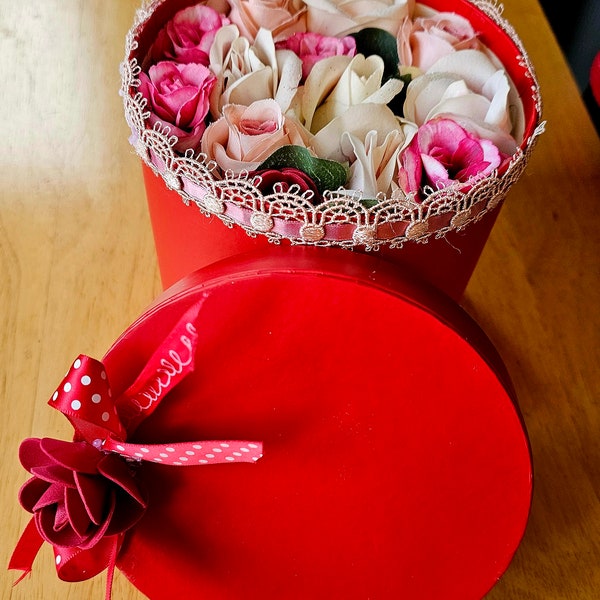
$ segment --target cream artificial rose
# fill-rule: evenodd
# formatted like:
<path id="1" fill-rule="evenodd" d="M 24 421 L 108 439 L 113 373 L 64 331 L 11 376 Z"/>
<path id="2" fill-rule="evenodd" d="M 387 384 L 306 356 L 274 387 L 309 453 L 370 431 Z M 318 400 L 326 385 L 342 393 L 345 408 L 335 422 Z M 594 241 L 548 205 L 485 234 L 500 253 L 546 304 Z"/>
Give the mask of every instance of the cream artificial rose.
<path id="1" fill-rule="evenodd" d="M 396 36 L 400 24 L 405 16 L 411 13 L 415 3 L 414 0 L 305 0 L 308 8 L 307 21 L 308 31 L 329 36 L 341 37 L 368 27 L 374 27 L 383 29 Z"/>
<path id="2" fill-rule="evenodd" d="M 363 103 L 351 107 L 334 119 L 313 136 L 310 142 L 310 146 L 317 156 L 343 163 L 347 163 L 348 159 L 342 146 L 342 136 L 347 133 L 360 140 L 365 140 L 370 131 L 375 131 L 379 140 L 383 140 L 388 133 L 395 130 L 403 132 L 403 122 L 387 106 L 382 104 Z"/>
<path id="3" fill-rule="evenodd" d="M 436 117 L 444 117 L 453 119 L 463 127 L 482 138 L 491 140 L 502 152 L 509 155 L 514 153 L 523 136 L 523 108 L 517 93 L 503 69 L 499 69 L 486 54 L 481 51 L 471 49 L 458 51 L 447 55 L 438 60 L 423 76 L 415 78 L 409 85 L 404 106 L 404 116 L 419 126 Z"/>
<path id="4" fill-rule="evenodd" d="M 220 118 L 222 107 L 228 104 L 249 105 L 256 100 L 271 98 L 278 102 L 283 112 L 287 110 L 298 88 L 302 74 L 302 60 L 289 50 L 276 50 L 274 41 L 270 31 L 263 29 L 259 31 L 253 44 L 243 37 L 235 25 L 222 27 L 218 32 L 210 51 L 210 68 L 217 77 L 217 84 L 211 96 L 211 113 L 214 119 Z"/>
<path id="5" fill-rule="evenodd" d="M 341 139 L 341 148 L 350 163 L 349 176 L 346 187 L 360 191 L 364 198 L 375 198 L 380 194 L 391 195 L 397 188 L 396 184 L 399 154 L 408 146 L 417 131 L 416 125 L 409 123 L 402 123 L 400 128 L 387 132 L 369 131 L 364 138 L 360 138 L 353 134 L 348 132 L 343 133 Z"/>
<path id="6" fill-rule="evenodd" d="M 307 146 L 309 135 L 303 127 L 290 118 L 284 116 L 278 103 L 272 99 L 265 99 L 254 102 L 249 106 L 227 105 L 223 108 L 223 117 L 214 122 L 207 127 L 202 138 L 201 150 L 210 160 L 214 160 L 224 172 L 229 170 L 236 174 L 244 170 L 255 171 L 264 160 L 280 147 L 287 145 Z"/>
<path id="7" fill-rule="evenodd" d="M 299 119 L 312 133 L 316 133 L 329 123 L 342 114 L 351 106 L 363 103 L 387 104 L 403 89 L 403 81 L 396 79 L 390 79 L 382 86 L 384 67 L 383 61 L 378 55 L 365 56 L 360 54 L 353 57 L 343 56 L 330 57 L 315 64 L 304 85 L 299 91 L 300 101 L 300 110 Z"/>

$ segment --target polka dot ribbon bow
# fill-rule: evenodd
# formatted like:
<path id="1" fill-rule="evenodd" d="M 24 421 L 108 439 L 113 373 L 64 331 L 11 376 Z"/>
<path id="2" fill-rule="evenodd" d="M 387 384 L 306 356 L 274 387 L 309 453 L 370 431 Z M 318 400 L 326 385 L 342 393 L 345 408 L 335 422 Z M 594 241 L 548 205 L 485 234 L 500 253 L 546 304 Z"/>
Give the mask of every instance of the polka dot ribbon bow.
<path id="1" fill-rule="evenodd" d="M 153 412 L 172 389 L 194 369 L 194 358 L 198 335 L 194 325 L 202 302 L 188 310 L 156 350 L 130 387 L 120 397 L 113 397 L 106 372 L 101 362 L 83 355 L 77 358 L 48 403 L 68 417 L 75 431 L 73 442 L 45 438 L 29 438 L 22 442 L 19 452 L 21 462 L 32 476 L 19 491 L 20 504 L 33 515 L 17 544 L 8 567 L 24 571 L 17 583 L 30 572 L 35 558 L 44 540 L 53 546 L 58 576 L 65 581 L 79 581 L 90 578 L 108 567 L 106 598 L 110 598 L 116 559 L 126 531 L 135 526 L 145 511 L 148 500 L 136 480 L 135 471 L 146 461 L 177 467 L 238 462 L 254 463 L 262 456 L 262 443 L 246 441 L 208 441 L 166 444 L 145 444 L 128 442 L 138 425 Z"/>

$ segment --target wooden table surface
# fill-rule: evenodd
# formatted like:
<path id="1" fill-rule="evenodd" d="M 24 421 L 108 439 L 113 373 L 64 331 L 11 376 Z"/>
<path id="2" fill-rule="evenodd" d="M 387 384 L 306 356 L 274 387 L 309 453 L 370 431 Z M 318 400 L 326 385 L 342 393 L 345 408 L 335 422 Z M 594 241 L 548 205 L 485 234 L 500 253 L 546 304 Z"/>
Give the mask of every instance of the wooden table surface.
<path id="1" fill-rule="evenodd" d="M 70 363 L 80 352 L 100 358 L 112 342 L 161 290 L 139 164 L 130 147 L 118 89 L 124 39 L 138 4 L 137 0 L 0 0 L 1 149 L 0 154 L 0 305 L 4 319 L 0 334 L 0 398 L 3 416 L 0 471 L 1 564 L 5 564 L 28 518 L 15 499 L 26 474 L 17 461 L 18 442 L 31 435 L 69 439 L 72 432 L 65 418 L 45 404 Z M 541 84 L 547 130 L 540 139 L 525 175 L 511 191 L 465 296 L 464 304 L 496 344 L 512 375 L 531 440 L 534 458 L 535 488 L 530 521 L 524 539 L 507 573 L 487 597 L 493 600 L 562 599 L 592 600 L 600 597 L 600 142 L 584 109 L 572 77 L 536 0 L 505 0 L 505 11 L 528 50 Z M 56 579 L 50 547 L 43 547 L 31 576 L 12 589 L 15 572 L 2 574 L 1 598 L 48 599 L 103 598 L 105 579 L 103 574 L 90 582 L 67 584 Z M 117 572 L 112 597 L 133 600 L 142 596 Z"/>

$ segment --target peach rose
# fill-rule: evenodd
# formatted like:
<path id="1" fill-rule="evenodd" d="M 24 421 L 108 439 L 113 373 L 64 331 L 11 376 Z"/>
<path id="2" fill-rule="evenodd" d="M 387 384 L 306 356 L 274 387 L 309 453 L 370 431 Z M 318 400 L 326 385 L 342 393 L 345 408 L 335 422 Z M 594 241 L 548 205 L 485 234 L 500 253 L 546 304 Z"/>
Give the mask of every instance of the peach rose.
<path id="1" fill-rule="evenodd" d="M 441 57 L 458 50 L 473 48 L 478 50 L 480 46 L 476 33 L 468 20 L 455 13 L 441 12 L 429 17 L 418 17 L 414 19 L 406 17 L 403 21 L 398 34 L 398 52 L 400 60 L 400 65 L 416 67 L 425 72 Z"/>
<path id="2" fill-rule="evenodd" d="M 261 28 L 271 31 L 275 41 L 283 40 L 294 33 L 306 31 L 306 7 L 303 0 L 229 0 L 231 11 L 229 15 L 231 22 L 237 25 L 242 35 L 253 41 Z"/>
<path id="3" fill-rule="evenodd" d="M 412 12 L 412 8 L 415 4 L 415 0 L 305 0 L 308 7 L 307 25 L 309 31 L 328 36 L 341 37 L 368 27 L 383 29 L 396 36 L 400 24 L 403 18 Z"/>
<path id="4" fill-rule="evenodd" d="M 202 139 L 201 150 L 208 158 L 214 160 L 222 170 L 229 170 L 236 174 L 244 170 L 251 171 L 256 170 L 260 164 L 278 148 L 287 145 L 307 146 L 309 135 L 307 131 L 293 120 L 284 116 L 279 105 L 272 98 L 253 102 L 249 107 L 230 104 L 223 107 L 223 117 L 208 126 Z"/>

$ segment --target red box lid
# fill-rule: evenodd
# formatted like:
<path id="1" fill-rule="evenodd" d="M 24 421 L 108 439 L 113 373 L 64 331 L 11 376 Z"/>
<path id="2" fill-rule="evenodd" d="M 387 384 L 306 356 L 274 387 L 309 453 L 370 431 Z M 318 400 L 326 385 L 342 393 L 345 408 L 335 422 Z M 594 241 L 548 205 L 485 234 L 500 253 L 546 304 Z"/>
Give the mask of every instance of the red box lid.
<path id="1" fill-rule="evenodd" d="M 531 456 L 527 438 L 505 367 L 485 334 L 461 308 L 437 291 L 409 279 L 385 261 L 341 250 L 292 247 L 277 252 L 243 255 L 200 270 L 168 289 L 119 339 L 103 359 L 114 392 L 120 395 L 130 384 L 128 373 L 141 370 L 158 344 L 191 305 L 204 298 L 196 325 L 199 335 L 195 370 L 171 391 L 154 413 L 141 424 L 133 440 L 150 444 L 205 439 L 256 439 L 264 443 L 264 456 L 255 464 L 224 464 L 186 468 L 144 463 L 138 477 L 149 493 L 149 506 L 144 517 L 128 534 L 117 564 L 134 585 L 152 599 L 192 598 L 229 599 L 436 598 L 468 600 L 482 597 L 505 571 L 522 537 L 529 513 L 532 488 Z"/>

